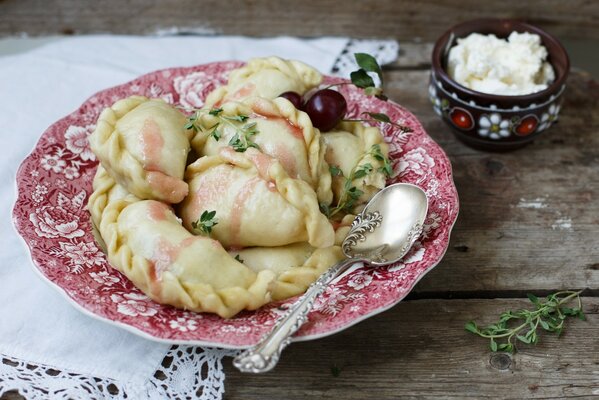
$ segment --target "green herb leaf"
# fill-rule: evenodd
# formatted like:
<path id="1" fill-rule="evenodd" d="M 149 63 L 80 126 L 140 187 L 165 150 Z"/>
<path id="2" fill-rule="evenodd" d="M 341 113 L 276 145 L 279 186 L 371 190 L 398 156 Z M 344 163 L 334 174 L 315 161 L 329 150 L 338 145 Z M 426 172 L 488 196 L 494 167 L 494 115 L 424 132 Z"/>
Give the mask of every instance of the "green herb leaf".
<path id="1" fill-rule="evenodd" d="M 368 87 L 364 89 L 365 94 L 369 96 L 373 96 L 378 97 L 382 96 L 382 88 L 374 87 Z"/>
<path id="2" fill-rule="evenodd" d="M 323 214 L 329 218 L 330 218 L 331 214 L 331 209 L 329 205 L 324 203 L 320 203 L 319 206 L 320 209 Z"/>
<path id="3" fill-rule="evenodd" d="M 357 63 L 363 70 L 370 72 L 375 72 L 378 76 L 382 85 L 383 82 L 383 77 L 382 70 L 377 61 L 374 57 L 366 53 L 355 53 L 354 56 Z"/>
<path id="4" fill-rule="evenodd" d="M 533 304 L 538 305 L 539 303 L 539 299 L 534 295 L 530 293 L 527 293 L 527 296 L 528 298 Z"/>
<path id="5" fill-rule="evenodd" d="M 389 116 L 383 113 L 365 112 L 361 113 L 369 116 L 373 119 L 382 122 L 387 123 L 391 123 L 391 120 Z"/>
<path id="6" fill-rule="evenodd" d="M 217 116 L 222 113 L 223 109 L 221 108 L 214 108 L 216 109 L 211 109 L 208 113 L 208 114 L 213 116 Z"/>
<path id="7" fill-rule="evenodd" d="M 199 219 L 191 223 L 192 229 L 197 233 L 202 235 L 209 236 L 211 233 L 213 227 L 219 223 L 216 217 L 216 211 L 211 211 L 205 210 L 201 215 Z"/>
<path id="8" fill-rule="evenodd" d="M 465 324 L 465 330 L 466 330 L 472 333 L 477 334 L 478 332 L 478 328 L 475 322 L 473 321 L 469 321 L 469 322 Z"/>
<path id="9" fill-rule="evenodd" d="M 497 352 L 498 350 L 498 346 L 497 341 L 496 343 L 494 339 L 491 339 L 490 342 L 490 347 L 493 352 Z"/>
<path id="10" fill-rule="evenodd" d="M 350 73 L 350 78 L 353 84 L 358 87 L 363 89 L 376 86 L 375 85 L 374 81 L 363 68 Z"/>
<path id="11" fill-rule="evenodd" d="M 221 133 L 218 129 L 220 123 L 216 123 L 218 124 L 214 125 L 209 135 L 210 136 L 214 138 L 217 142 L 222 137 Z"/>
<path id="12" fill-rule="evenodd" d="M 367 163 L 362 165 L 355 171 L 353 178 L 354 176 L 354 179 L 359 179 L 364 177 L 371 173 L 373 171 L 373 167 L 371 163 Z"/>
<path id="13" fill-rule="evenodd" d="M 249 120 L 249 116 L 241 114 L 233 116 L 223 116 L 222 118 L 232 121 L 245 122 L 248 118 Z"/>
<path id="14" fill-rule="evenodd" d="M 242 263 L 245 261 L 241 259 L 238 253 L 234 258 L 239 262 Z"/>
<path id="15" fill-rule="evenodd" d="M 330 165 L 329 168 L 329 170 L 332 176 L 343 176 L 343 172 L 342 171 L 338 166 Z"/>

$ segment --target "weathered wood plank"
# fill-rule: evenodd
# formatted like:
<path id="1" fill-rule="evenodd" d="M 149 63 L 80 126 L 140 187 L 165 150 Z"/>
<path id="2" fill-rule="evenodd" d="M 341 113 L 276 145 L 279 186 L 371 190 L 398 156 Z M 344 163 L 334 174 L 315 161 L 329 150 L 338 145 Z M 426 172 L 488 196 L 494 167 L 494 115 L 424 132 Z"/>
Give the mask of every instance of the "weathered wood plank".
<path id="1" fill-rule="evenodd" d="M 406 40 L 407 41 L 401 41 L 400 48 L 397 60 L 389 65 L 385 66 L 386 69 L 391 70 L 395 69 L 408 70 L 413 69 L 417 70 L 430 68 L 431 62 L 431 56 L 434 44 L 433 42 L 428 42 L 424 43 Z"/>
<path id="2" fill-rule="evenodd" d="M 308 398 L 337 399 L 454 399 L 473 398 L 512 399 L 531 398 L 538 399 L 588 397 L 599 393 L 599 343 L 596 339 L 596 333 L 599 328 L 599 298 L 583 298 L 583 304 L 588 321 L 570 320 L 561 338 L 551 335 L 543 335 L 538 346 L 521 345 L 519 353 L 512 356 L 492 353 L 488 350 L 488 342 L 465 331 L 463 327 L 466 321 L 474 319 L 481 324 L 492 323 L 503 310 L 531 307 L 527 300 L 505 299 L 481 300 L 428 300 L 406 301 L 387 311 L 333 336 L 313 341 L 292 344 L 284 353 L 279 365 L 271 372 L 261 375 L 244 375 L 233 368 L 230 359 L 225 359 L 226 387 L 225 399 L 304 399 Z M 0 400 L 21 400 L 24 398 L 13 391 L 0 396 Z"/>
<path id="3" fill-rule="evenodd" d="M 528 308 L 530 303 L 524 300 L 423 300 L 404 302 L 384 313 L 334 336 L 314 341 L 294 344 L 287 349 L 275 370 L 263 375 L 243 375 L 232 367 L 230 360 L 225 360 L 226 384 L 225 399 L 303 399 L 310 398 L 333 399 L 483 399 L 564 398 L 580 396 L 590 397 L 599 393 L 599 343 L 595 338 L 599 323 L 599 300 L 595 298 L 584 299 L 588 322 L 573 320 L 567 326 L 561 338 L 545 334 L 538 345 L 522 347 L 514 356 L 490 353 L 487 341 L 466 332 L 463 327 L 470 318 L 482 323 L 494 322 L 498 314 L 506 309 Z M 332 367 L 339 368 L 339 377 L 332 374 Z"/>
<path id="4" fill-rule="evenodd" d="M 236 34 L 256 36 L 291 35 L 310 37 L 328 35 L 348 35 L 356 37 L 392 37 L 402 39 L 420 37 L 431 42 L 450 26 L 460 21 L 481 17 L 518 17 L 525 18 L 563 38 L 599 38 L 599 3 L 586 0 L 573 0 L 566 2 L 558 0 L 532 1 L 507 0 L 481 3 L 477 0 L 443 1 L 373 0 L 369 2 L 328 0 L 295 2 L 287 8 L 276 2 L 265 0 L 243 0 L 221 1 L 167 0 L 159 2 L 149 2 L 142 0 L 109 0 L 98 2 L 71 0 L 53 1 L 50 6 L 46 0 L 2 0 L 0 4 L 0 35 L 12 35 L 24 32 L 33 35 L 64 33 L 89 33 L 108 32 L 124 34 L 145 34 L 171 30 L 174 26 L 187 31 L 221 34 Z"/>
<path id="5" fill-rule="evenodd" d="M 596 235 L 599 222 L 599 103 L 599 84 L 584 73 L 572 72 L 560 123 L 527 147 L 510 153 L 486 153 L 468 148 L 453 137 L 450 130 L 433 112 L 427 97 L 428 71 L 388 71 L 386 77 L 388 95 L 415 113 L 427 131 L 447 152 L 452 162 L 455 180 L 460 198 L 461 212 L 453 232 L 449 249 L 440 265 L 421 281 L 417 289 L 420 293 L 467 291 L 528 291 L 537 289 L 580 288 L 599 289 L 599 248 Z"/>

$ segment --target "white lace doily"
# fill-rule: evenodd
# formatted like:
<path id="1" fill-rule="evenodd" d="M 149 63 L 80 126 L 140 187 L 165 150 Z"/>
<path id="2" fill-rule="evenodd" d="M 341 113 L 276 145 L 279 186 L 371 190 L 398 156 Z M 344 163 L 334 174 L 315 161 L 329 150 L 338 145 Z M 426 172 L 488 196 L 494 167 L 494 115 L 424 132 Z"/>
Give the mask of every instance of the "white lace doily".
<path id="1" fill-rule="evenodd" d="M 37 363 L 32 360 L 23 360 L 0 353 L 0 396 L 9 391 L 15 390 L 30 400 L 57 399 L 61 400 L 82 399 L 184 399 L 221 400 L 225 390 L 224 384 L 225 376 L 223 370 L 222 361 L 224 357 L 236 355 L 238 351 L 186 346 L 173 346 L 166 355 L 162 363 L 153 376 L 148 377 L 147 381 L 142 385 L 110 379 L 83 375 L 60 367 Z M 336 60 L 331 73 L 344 77 L 349 77 L 349 73 L 357 68 L 353 54 L 357 52 L 364 52 L 373 55 L 381 65 L 392 62 L 396 59 L 399 47 L 397 42 L 390 40 L 363 40 L 351 39 Z"/>
<path id="2" fill-rule="evenodd" d="M 149 377 L 143 386 L 135 386 L 126 382 L 118 382 L 111 379 L 86 376 L 56 367 L 29 362 L 0 354 L 0 396 L 11 390 L 16 390 L 29 400 L 38 400 L 57 399 L 61 400 L 92 399 L 179 399 L 220 400 L 224 392 L 224 374 L 222 366 L 222 358 L 235 355 L 236 351 L 186 346 L 173 346 L 166 355 L 161 365 L 153 376 Z"/>

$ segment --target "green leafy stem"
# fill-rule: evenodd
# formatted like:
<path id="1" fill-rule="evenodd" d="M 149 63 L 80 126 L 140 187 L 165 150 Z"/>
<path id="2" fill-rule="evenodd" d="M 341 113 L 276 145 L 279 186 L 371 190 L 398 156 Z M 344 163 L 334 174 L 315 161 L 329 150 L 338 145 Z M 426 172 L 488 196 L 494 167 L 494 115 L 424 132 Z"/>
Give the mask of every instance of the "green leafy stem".
<path id="1" fill-rule="evenodd" d="M 223 126 L 228 126 L 234 129 L 235 133 L 229 141 L 228 145 L 238 152 L 244 152 L 251 147 L 259 149 L 259 145 L 252 141 L 252 137 L 259 133 L 256 127 L 258 125 L 254 122 L 241 125 L 239 123 L 245 123 L 249 118 L 249 116 L 242 114 L 232 116 L 222 115 L 223 108 L 214 108 L 212 109 L 194 109 L 192 115 L 188 117 L 188 121 L 184 129 L 191 129 L 195 132 L 207 132 L 209 136 L 219 141 L 223 134 L 222 130 Z M 202 114 L 207 114 L 217 118 L 217 122 L 209 128 L 204 128 L 197 122 Z"/>
<path id="2" fill-rule="evenodd" d="M 212 232 L 212 228 L 218 224 L 218 220 L 216 217 L 216 211 L 211 211 L 205 210 L 201 215 L 199 219 L 191 223 L 192 228 L 194 232 L 206 236 L 210 236 L 211 232 Z"/>
<path id="3" fill-rule="evenodd" d="M 515 311 L 507 311 L 500 314 L 498 322 L 481 328 L 472 320 L 465 325 L 466 330 L 479 336 L 490 340 L 490 349 L 495 352 L 502 351 L 513 353 L 517 351 L 517 342 L 528 344 L 537 344 L 539 339 L 538 329 L 541 328 L 546 331 L 561 334 L 565 325 L 565 320 L 569 317 L 577 317 L 582 320 L 586 319 L 582 309 L 582 304 L 580 296 L 581 291 L 561 291 L 548 296 L 544 301 L 529 293 L 528 298 L 535 306 L 536 310 L 529 310 L 523 309 Z M 576 302 L 576 307 L 565 307 L 572 302 Z M 521 324 L 515 321 L 522 321 Z"/>
<path id="4" fill-rule="evenodd" d="M 345 177 L 342 170 L 337 166 L 331 165 L 329 168 L 332 176 L 339 176 L 344 177 L 344 182 L 343 189 L 336 206 L 332 208 L 324 203 L 320 205 L 322 212 L 329 218 L 340 212 L 344 212 L 348 213 L 352 211 L 357 201 L 364 193 L 353 184 L 354 180 L 363 178 L 376 171 L 371 163 L 365 163 L 363 164 L 357 163 L 351 171 L 349 175 Z M 392 167 L 388 158 L 383 155 L 379 144 L 374 144 L 366 155 L 370 155 L 377 160 L 384 164 L 376 170 L 384 174 L 388 177 L 392 175 Z"/>

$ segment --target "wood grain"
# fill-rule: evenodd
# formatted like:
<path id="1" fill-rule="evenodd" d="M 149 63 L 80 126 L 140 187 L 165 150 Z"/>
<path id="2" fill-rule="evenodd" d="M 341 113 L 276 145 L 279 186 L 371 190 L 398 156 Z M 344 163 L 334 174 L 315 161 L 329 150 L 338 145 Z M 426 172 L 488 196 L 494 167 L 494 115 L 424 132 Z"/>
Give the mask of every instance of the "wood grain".
<path id="1" fill-rule="evenodd" d="M 270 0 L 240 0 L 220 1 L 168 0 L 151 2 L 144 0 L 107 0 L 100 2 L 72 0 L 59 0 L 49 3 L 45 0 L 2 0 L 0 4 L 0 35 L 13 35 L 25 32 L 30 35 L 88 33 L 148 34 L 174 31 L 176 26 L 179 31 L 214 34 L 237 34 L 255 36 L 290 35 L 312 37 L 325 35 L 363 37 L 391 37 L 404 40 L 418 37 L 432 42 L 453 24 L 469 19 L 492 16 L 524 18 L 563 38 L 599 38 L 599 2 L 586 0 L 542 0 L 531 1 L 509 0 L 482 3 L 477 0 L 440 1 L 377 0 L 363 1 L 313 0 L 298 2 L 288 5 Z"/>
<path id="2" fill-rule="evenodd" d="M 594 337 L 599 325 L 599 300 L 586 298 L 583 304 L 589 321 L 571 320 L 561 338 L 551 335 L 543 335 L 538 345 L 521 347 L 520 352 L 512 356 L 501 353 L 491 353 L 488 348 L 488 341 L 464 331 L 465 322 L 474 319 L 481 323 L 493 323 L 499 313 L 507 309 L 529 308 L 530 302 L 523 300 L 421 300 L 404 302 L 388 311 L 334 336 L 310 342 L 292 344 L 285 352 L 276 369 L 263 375 L 242 374 L 232 367 L 230 359 L 225 359 L 226 385 L 225 399 L 304 399 L 309 398 L 332 399 L 503 399 L 589 397 L 599 393 L 599 341 L 582 338 Z M 334 376 L 332 369 L 340 374 Z"/>
<path id="3" fill-rule="evenodd" d="M 491 296 L 513 294 L 522 295 L 527 291 L 539 290 L 544 291 L 565 288 L 584 288 L 599 289 L 599 248 L 597 244 L 597 227 L 599 223 L 599 114 L 599 85 L 587 74 L 575 71 L 571 73 L 559 123 L 529 146 L 510 153 L 489 153 L 470 149 L 454 138 L 449 128 L 433 112 L 427 96 L 428 71 L 400 71 L 387 71 L 386 79 L 389 96 L 415 113 L 427 131 L 446 151 L 452 163 L 455 181 L 459 194 L 461 212 L 453 231 L 450 246 L 443 260 L 417 287 L 420 296 L 443 295 L 462 295 L 466 292 L 490 292 Z"/>

